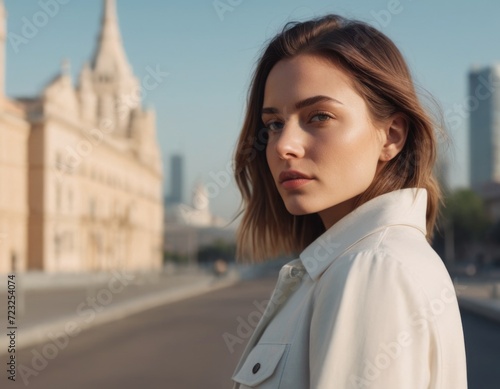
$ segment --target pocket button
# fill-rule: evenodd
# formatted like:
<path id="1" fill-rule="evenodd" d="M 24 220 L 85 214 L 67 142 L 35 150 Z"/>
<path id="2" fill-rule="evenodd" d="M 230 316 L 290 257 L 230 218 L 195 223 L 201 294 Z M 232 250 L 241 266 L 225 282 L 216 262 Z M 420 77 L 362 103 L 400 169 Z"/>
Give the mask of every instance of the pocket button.
<path id="1" fill-rule="evenodd" d="M 253 366 L 252 371 L 255 374 L 259 371 L 261 366 L 260 363 L 257 363 Z"/>

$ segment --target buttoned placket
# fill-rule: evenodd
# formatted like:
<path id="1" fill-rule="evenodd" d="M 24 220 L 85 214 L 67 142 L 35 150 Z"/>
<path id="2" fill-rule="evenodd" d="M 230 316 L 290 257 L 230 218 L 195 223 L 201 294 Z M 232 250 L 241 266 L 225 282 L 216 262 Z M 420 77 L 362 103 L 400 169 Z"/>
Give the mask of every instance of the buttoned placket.
<path id="1" fill-rule="evenodd" d="M 260 325 L 258 325 L 255 332 L 261 327 L 265 328 L 271 319 L 275 316 L 277 312 L 286 301 L 291 294 L 300 286 L 303 277 L 305 273 L 305 269 L 299 260 L 295 260 L 290 263 L 284 265 L 280 272 L 278 281 L 263 315 Z"/>
<path id="2" fill-rule="evenodd" d="M 239 363 L 235 371 L 237 372 L 242 366 L 248 355 L 260 338 L 265 329 L 271 320 L 287 300 L 292 293 L 299 288 L 306 271 L 300 260 L 296 259 L 283 266 L 280 271 L 278 281 L 260 321 L 254 331 L 243 353 Z M 252 368 L 252 371 L 255 375 L 260 369 L 261 365 L 258 361 Z"/>

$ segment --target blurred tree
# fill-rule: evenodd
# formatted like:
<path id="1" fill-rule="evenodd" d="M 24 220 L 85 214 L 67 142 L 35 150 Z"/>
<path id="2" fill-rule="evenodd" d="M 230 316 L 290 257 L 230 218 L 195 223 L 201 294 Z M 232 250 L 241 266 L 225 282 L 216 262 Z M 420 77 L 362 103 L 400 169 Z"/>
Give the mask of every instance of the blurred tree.
<path id="1" fill-rule="evenodd" d="M 445 206 L 443 213 L 446 217 L 452 221 L 455 232 L 456 239 L 464 238 L 468 240 L 478 240 L 482 239 L 489 226 L 491 225 L 482 200 L 475 192 L 469 189 L 459 189 L 449 195 L 445 199 Z"/>
<path id="2" fill-rule="evenodd" d="M 164 263 L 171 261 L 178 264 L 187 264 L 188 262 L 188 257 L 187 255 L 183 255 L 176 252 L 174 252 L 164 251 L 164 254 L 163 259 Z"/>
<path id="3" fill-rule="evenodd" d="M 210 262 L 214 261 L 218 259 L 223 259 L 228 262 L 233 261 L 235 257 L 236 247 L 234 243 L 229 243 L 222 239 L 216 239 L 212 244 L 203 246 L 198 250 L 198 262 Z"/>
<path id="4" fill-rule="evenodd" d="M 496 245 L 500 245 L 500 220 L 496 222 L 495 222 L 488 231 L 487 234 L 487 238 L 488 242 L 493 244 Z"/>
<path id="5" fill-rule="evenodd" d="M 444 205 L 438 223 L 438 227 L 446 242 L 446 234 L 451 240 L 452 247 L 448 246 L 448 251 L 452 251 L 453 255 L 466 252 L 466 248 L 476 243 L 483 242 L 486 238 L 486 233 L 490 227 L 491 223 L 485 209 L 482 199 L 473 191 L 469 189 L 459 189 L 452 192 L 446 193 L 444 199 Z M 449 259 L 449 254 L 445 256 Z"/>

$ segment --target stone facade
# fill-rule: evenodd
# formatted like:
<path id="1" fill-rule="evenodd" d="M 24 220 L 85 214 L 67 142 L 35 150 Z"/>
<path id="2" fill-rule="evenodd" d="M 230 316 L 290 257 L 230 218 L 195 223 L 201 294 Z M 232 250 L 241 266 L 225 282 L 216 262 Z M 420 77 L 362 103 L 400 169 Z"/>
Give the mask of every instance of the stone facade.
<path id="1" fill-rule="evenodd" d="M 163 205 L 162 182 L 163 178 L 161 156 L 156 137 L 155 111 L 143 109 L 140 100 L 140 84 L 133 74 L 122 45 L 114 0 L 105 0 L 102 27 L 94 57 L 82 70 L 76 88 L 72 83 L 67 64 L 62 67 L 61 73 L 46 86 L 40 96 L 21 99 L 11 102 L 18 110 L 18 116 L 5 110 L 0 113 L 0 121 L 9 120 L 14 124 L 0 127 L 0 233 L 6 228 L 6 238 L 0 235 L 0 273 L 12 270 L 12 252 L 20 257 L 18 268 L 53 272 L 69 272 L 107 270 L 116 268 L 144 270 L 157 269 L 162 265 L 163 247 Z M 13 224 L 4 221 L 15 218 L 19 230 L 26 233 L 15 240 L 23 242 L 16 250 L 10 236 Z M 3 151 L 7 146 L 14 159 L 6 157 Z M 2 180 L 13 183 L 7 188 Z"/>
<path id="2" fill-rule="evenodd" d="M 28 208 L 28 194 L 27 190 L 28 168 L 27 148 L 30 126 L 24 118 L 24 113 L 19 107 L 4 98 L 0 98 L 0 274 L 14 269 L 22 271 L 27 268 L 27 226 L 29 213 Z"/>

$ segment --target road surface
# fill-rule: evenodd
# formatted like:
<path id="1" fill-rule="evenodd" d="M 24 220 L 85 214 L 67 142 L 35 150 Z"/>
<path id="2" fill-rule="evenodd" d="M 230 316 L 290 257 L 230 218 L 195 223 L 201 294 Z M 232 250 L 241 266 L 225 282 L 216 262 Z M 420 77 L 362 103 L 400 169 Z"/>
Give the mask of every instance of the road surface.
<path id="1" fill-rule="evenodd" d="M 60 334 L 51 342 L 19 351 L 16 387 L 24 387 L 27 382 L 30 389 L 141 389 L 152 388 L 185 389 L 207 388 L 222 389 L 232 387 L 231 376 L 246 343 L 247 337 L 252 331 L 251 323 L 262 314 L 257 307 L 264 306 L 272 291 L 277 278 L 267 278 L 241 282 L 233 286 L 143 312 L 125 319 L 90 329 L 68 339 Z M 3 377 L 2 389 L 7 380 Z"/>

